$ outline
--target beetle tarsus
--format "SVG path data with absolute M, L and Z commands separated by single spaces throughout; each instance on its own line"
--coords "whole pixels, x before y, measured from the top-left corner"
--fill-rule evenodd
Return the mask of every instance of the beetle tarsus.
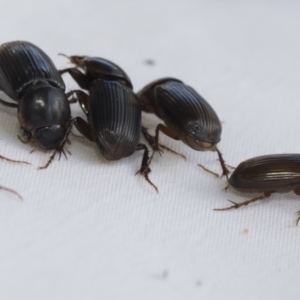
M 141 174 L 146 180 L 156 191 L 158 194 L 158 189 L 151 181 L 148 176 L 148 175 L 151 171 L 150 167 L 149 166 L 151 162 L 153 155 L 153 153 L 149 160 L 149 151 L 146 145 L 144 144 L 138 144 L 136 151 L 140 150 L 144 150 L 144 152 L 143 156 L 140 170 L 135 174 Z
M 264 199 L 270 195 L 269 193 L 265 193 L 265 194 L 254 198 L 243 202 L 241 203 L 237 203 L 233 201 L 228 199 L 229 202 L 233 204 L 234 205 L 224 208 L 213 209 L 216 211 L 224 211 L 233 209 L 237 209 L 243 206 L 245 206 L 251 203 L 255 202 L 259 200 L 263 200 Z
M 219 175 L 216 173 L 208 169 L 202 165 L 201 164 L 197 164 L 197 165 L 207 172 L 210 173 L 218 178 L 219 178 Z
M 175 151 L 161 144 L 159 144 L 159 148 L 160 147 L 176 155 L 177 155 L 181 156 L 185 161 L 186 159 L 186 157 L 182 154 Z M 161 152 L 163 152 L 162 149 Z
M 142 175 L 149 184 L 155 189 L 157 193 L 159 192 L 157 186 L 153 183 L 152 182 L 149 178 L 148 175 L 151 171 L 151 169 L 147 166 L 142 166 L 140 170 L 136 173 L 136 175 L 138 174 Z
M 60 155 L 59 156 L 58 160 L 60 160 L 62 154 L 64 155 L 67 160 L 67 156 L 63 148 L 59 148 L 57 149 L 56 149 L 50 157 L 47 162 L 44 166 L 38 167 L 38 170 L 44 169 L 48 168 L 48 167 L 50 164 L 54 159 L 56 154 Z

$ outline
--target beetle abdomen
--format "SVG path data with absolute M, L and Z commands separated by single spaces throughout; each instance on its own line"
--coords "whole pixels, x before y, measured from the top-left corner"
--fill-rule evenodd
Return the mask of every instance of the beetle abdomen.
M 49 83 L 54 86 L 64 90 L 65 86 L 63 80 L 50 59 L 40 48 L 28 42 L 20 41 L 16 41 L 3 44 L 0 47 L 0 88 L 11 97 L 16 100 L 23 91 L 34 82 L 42 82 Z
M 93 128 L 97 143 L 102 153 L 106 159 L 114 160 L 131 155 L 136 149 L 139 140 L 141 129 L 141 109 L 134 104 L 135 100 L 135 95 L 132 90 L 121 84 L 115 81 L 109 81 L 100 79 L 95 81 L 90 89 L 90 102 L 89 119 Z
M 213 109 L 204 98 L 197 93 L 194 89 L 180 82 L 175 81 L 171 81 L 155 87 L 156 100 L 163 113 L 165 118 L 170 121 L 170 123 L 175 124 L 187 135 L 195 139 L 214 144 L 219 143 L 222 129 L 221 124 L 217 115 Z
M 252 158 L 241 163 L 235 170 L 229 180 L 229 182 L 234 188 L 240 189 L 262 191 L 270 191 L 291 190 L 297 187 L 300 187 L 300 154 L 276 154 L 274 155 L 266 155 Z

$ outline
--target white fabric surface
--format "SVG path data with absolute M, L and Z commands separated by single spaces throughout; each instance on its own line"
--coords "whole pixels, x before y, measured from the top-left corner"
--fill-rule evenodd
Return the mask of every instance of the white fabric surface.
M 240 209 L 226 212 L 216 212 L 212 209 L 228 206 L 227 198 L 238 201 L 251 198 L 254 194 L 238 194 L 231 190 L 224 192 L 225 180 L 219 180 L 197 167 L 197 162 L 220 173 L 215 153 L 196 152 L 162 134 L 161 142 L 186 156 L 187 161 L 169 153 L 154 158 L 150 178 L 159 187 L 159 195 L 139 176 L 133 175 L 140 168 L 141 152 L 116 162 L 106 162 L 93 143 L 71 136 L 69 160 L 54 161 L 47 170 L 39 171 L 35 167 L 45 164 L 50 154 L 40 150 L 29 154 L 33 146 L 19 142 L 17 135 L 21 133 L 15 110 L 0 106 L 0 125 L 1 155 L 31 162 L 33 166 L 15 165 L 1 160 L 0 184 L 17 190 L 24 198 L 23 203 L 13 195 L 0 190 L 0 299 L 232 299 L 299 299 L 300 227 L 295 227 L 296 213 L 300 208 L 300 198 L 292 193 L 274 195 L 268 199 Z M 222 140 L 219 146 L 228 164 L 235 165 L 248 158 L 263 154 L 299 152 L 300 70 L 300 25 L 298 1 L 175 1 L 168 0 L 130 1 L 43 1 L 28 0 L 23 2 L 15 1 L 1 1 L 1 43 L 16 40 L 27 40 L 41 47 L 53 60 L 59 69 L 68 66 L 66 59 L 57 53 L 90 55 L 105 57 L 119 64 L 130 75 L 136 91 L 154 79 L 167 76 L 177 77 L 195 88 L 214 108 L 223 122 Z M 145 113 L 144 125 L 154 129 L 159 119 Z M 66 74 L 67 90 L 78 88 L 75 82 Z M 73 116 L 82 115 L 78 105 L 72 105 Z M 145 59 L 154 59 L 155 65 L 145 65 Z

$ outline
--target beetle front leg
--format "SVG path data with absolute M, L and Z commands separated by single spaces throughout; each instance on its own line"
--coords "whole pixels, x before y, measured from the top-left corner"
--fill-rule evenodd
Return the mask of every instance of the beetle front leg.
M 64 147 L 70 133 L 73 127 L 77 120 L 77 118 L 73 118 L 68 125 L 65 135 L 59 146 L 58 146 L 50 157 L 47 162 L 44 166 L 38 167 L 38 170 L 46 169 L 54 159 L 57 153 L 58 155 L 59 153 L 59 161 L 62 153 L 65 157 L 67 159 L 66 153 L 64 151 Z M 70 154 L 71 154 L 68 150 L 66 151 Z
M 70 101 L 74 101 L 72 100 L 75 99 L 75 102 L 78 100 L 79 103 L 83 111 L 87 116 L 90 108 L 89 105 L 89 95 L 86 93 L 80 90 L 74 90 L 72 91 L 71 91 L 66 94 L 68 98 L 74 95 L 75 94 L 77 98 L 77 100 L 75 98 L 72 98 L 69 100 L 69 103 L 71 103 Z
M 153 186 L 158 193 L 158 188 L 151 182 L 148 176 L 148 175 L 151 171 L 151 169 L 149 167 L 151 161 L 149 159 L 149 151 L 146 145 L 144 144 L 138 144 L 136 151 L 143 150 L 144 150 L 143 158 L 142 161 L 140 170 L 135 174 L 141 174 L 151 186 Z
M 148 141 L 154 152 L 153 153 L 150 160 L 151 161 L 155 152 L 159 152 L 160 154 L 163 152 L 160 148 L 164 149 L 171 152 L 172 153 L 180 156 L 185 159 L 187 158 L 183 155 L 159 143 L 159 131 L 161 131 L 166 135 L 173 139 L 178 140 L 179 140 L 178 136 L 170 129 L 164 125 L 163 124 L 159 124 L 156 128 L 155 135 L 154 137 L 149 134 L 146 128 L 142 127 L 142 132 L 146 140 Z
M 87 90 L 89 87 L 88 80 L 86 79 L 86 75 L 84 74 L 79 70 L 75 68 L 67 68 L 65 69 L 59 70 L 60 75 L 64 74 L 65 73 L 69 73 L 70 75 L 77 83 L 81 88 Z
M 243 202 L 241 203 L 237 203 L 233 201 L 229 200 L 227 200 L 233 204 L 234 205 L 225 208 L 213 209 L 216 211 L 223 211 L 227 210 L 236 209 L 240 208 L 241 206 L 245 206 L 251 203 L 255 202 L 259 200 L 262 200 L 270 196 L 271 194 L 271 192 L 264 192 L 264 194 L 260 196 L 254 198 Z

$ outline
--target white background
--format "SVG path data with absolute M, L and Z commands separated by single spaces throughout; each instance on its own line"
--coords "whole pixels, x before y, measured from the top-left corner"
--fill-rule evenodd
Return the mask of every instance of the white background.
M 44 165 L 51 153 L 38 150 L 31 154 L 32 145 L 21 143 L 16 136 L 21 133 L 15 110 L 0 106 L 0 154 L 14 159 L 30 161 L 33 166 L 15 165 L 1 160 L 0 184 L 15 189 L 24 197 L 23 203 L 11 194 L 0 190 L 0 299 L 256 299 L 300 299 L 300 227 L 295 227 L 296 213 L 300 208 L 299 197 L 292 193 L 272 195 L 268 200 L 229 212 L 214 212 L 213 208 L 226 207 L 229 199 L 240 201 L 251 198 L 254 194 L 238 194 L 231 190 L 224 192 L 225 180 L 217 179 L 197 167 L 197 162 L 220 173 L 215 153 L 193 151 L 180 142 L 173 141 L 162 134 L 161 142 L 186 156 L 187 161 L 169 153 L 154 158 L 150 178 L 159 187 L 159 195 L 139 176 L 134 176 L 140 165 L 142 153 L 114 162 L 106 162 L 95 145 L 85 140 L 70 136 L 71 144 L 68 148 L 73 154 L 66 160 L 54 161 L 47 170 L 37 171 L 37 166 Z M 17 40 L 27 40 L 39 46 L 51 57 L 58 68 L 69 67 L 68 61 L 57 53 L 100 56 L 111 60 L 120 65 L 129 75 L 136 91 L 154 79 L 167 76 L 177 77 L 195 88 L 214 108 L 223 122 L 222 140 L 219 146 L 229 164 L 234 165 L 253 156 L 275 153 L 299 153 L 300 103 L 300 41 L 299 1 L 164 1 L 160 0 L 138 1 L 29 1 L 16 1 L 1 1 L 0 43 Z M 159 122 L 154 116 L 144 114 L 144 125 L 154 129 Z M 67 91 L 78 88 L 75 82 L 66 74 Z M 83 115 L 77 104 L 72 106 L 72 116 Z M 154 59 L 155 65 L 145 65 L 145 59 Z

